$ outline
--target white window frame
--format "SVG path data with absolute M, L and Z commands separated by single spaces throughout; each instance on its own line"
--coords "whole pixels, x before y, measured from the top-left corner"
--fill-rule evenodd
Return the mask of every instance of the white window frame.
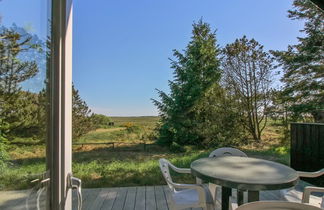
M 72 209 L 71 195 L 71 191 L 67 185 L 68 174 L 72 173 L 72 15 L 73 7 L 72 0 L 52 0 L 51 42 L 50 81 L 51 86 L 50 89 L 52 97 L 50 97 L 51 110 L 50 125 L 50 132 L 48 145 L 47 166 L 50 172 L 50 184 L 49 205 L 50 209 L 64 210 L 68 210 Z

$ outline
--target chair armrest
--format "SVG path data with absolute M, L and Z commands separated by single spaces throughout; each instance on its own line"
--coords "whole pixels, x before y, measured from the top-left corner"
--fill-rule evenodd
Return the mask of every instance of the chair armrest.
M 173 165 L 169 164 L 169 165 L 171 168 L 173 170 L 179 173 L 184 173 L 191 174 L 191 169 L 187 168 L 180 168 L 176 167 Z
M 300 177 L 304 177 L 313 178 L 318 177 L 322 175 L 324 175 L 324 168 L 320 170 L 315 172 L 309 172 L 297 171 L 297 172 Z
M 166 179 L 167 183 L 171 185 L 172 185 L 173 188 L 178 189 L 194 189 L 198 190 L 198 191 L 202 189 L 204 191 L 203 185 L 199 184 L 181 184 L 173 182 L 168 179 Z
M 172 183 L 173 187 L 176 189 L 192 189 L 197 190 L 199 199 L 199 204 L 204 204 L 206 201 L 206 197 L 205 190 L 203 186 L 198 184 L 184 184 Z
M 310 196 L 312 192 L 324 192 L 324 188 L 323 187 L 319 187 L 307 186 L 309 187 L 305 187 L 303 194 L 302 201 L 302 203 L 309 203 Z

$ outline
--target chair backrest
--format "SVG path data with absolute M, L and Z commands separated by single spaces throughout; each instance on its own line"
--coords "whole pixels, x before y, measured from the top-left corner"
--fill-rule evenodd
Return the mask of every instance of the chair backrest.
M 171 163 L 167 160 L 163 158 L 162 157 L 159 161 L 159 164 L 162 174 L 166 181 L 170 189 L 173 191 L 175 190 L 172 184 L 173 182 L 170 174 L 169 165 L 171 165 Z
M 247 157 L 247 155 L 243 152 L 235 148 L 225 147 L 221 148 L 219 148 L 210 153 L 209 157 L 213 157 L 230 156 L 234 156 Z

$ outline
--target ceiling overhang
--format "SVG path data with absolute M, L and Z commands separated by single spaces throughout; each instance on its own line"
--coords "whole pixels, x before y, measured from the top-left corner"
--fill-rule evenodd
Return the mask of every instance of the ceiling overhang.
M 322 0 L 310 0 L 320 8 L 323 10 L 324 10 L 324 1 Z

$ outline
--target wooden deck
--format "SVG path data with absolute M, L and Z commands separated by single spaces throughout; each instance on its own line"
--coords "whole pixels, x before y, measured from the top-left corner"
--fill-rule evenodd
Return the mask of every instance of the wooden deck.
M 168 197 L 169 189 L 165 186 L 142 186 L 138 187 L 105 188 L 82 189 L 83 199 L 83 210 L 125 210 L 169 210 L 169 204 Z M 20 191 L 0 191 L 0 210 L 21 210 L 26 209 L 26 198 L 31 191 L 26 190 Z M 279 191 L 265 191 L 260 194 L 261 200 L 280 200 L 280 196 Z M 74 191 L 73 200 L 73 209 L 76 209 L 76 195 Z M 220 209 L 220 204 L 218 204 L 216 210 Z

